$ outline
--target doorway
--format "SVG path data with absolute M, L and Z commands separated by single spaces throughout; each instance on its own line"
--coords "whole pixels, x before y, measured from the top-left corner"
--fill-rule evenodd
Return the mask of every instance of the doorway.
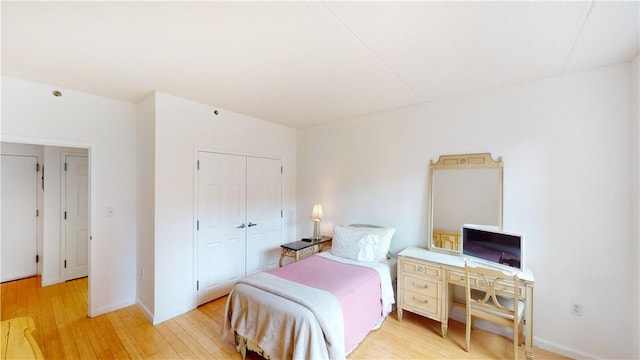
M 70 145 L 58 146 L 54 143 L 44 144 L 39 144 L 24 142 L 12 142 L 2 141 L 1 146 L 1 153 L 15 155 L 31 155 L 35 152 L 39 157 L 39 172 L 37 176 L 37 186 L 39 194 L 37 210 L 32 211 L 38 211 L 37 250 L 39 260 L 37 274 L 41 276 L 41 286 L 46 286 L 62 282 L 72 278 L 87 276 L 88 292 L 87 314 L 89 313 L 91 297 L 91 286 L 89 275 L 91 246 L 89 242 L 91 218 L 90 205 L 91 184 L 89 175 L 91 171 L 91 149 L 87 146 L 78 146 Z M 68 156 L 72 156 L 71 161 L 79 160 L 81 164 L 75 168 L 74 180 L 75 184 L 71 184 L 75 195 L 68 198 L 66 194 L 67 178 L 63 168 Z M 84 275 L 67 277 L 64 261 L 67 257 L 67 249 L 77 251 L 75 263 L 83 269 Z M 77 225 L 74 231 L 67 229 L 64 218 L 67 203 L 74 202 L 73 210 Z M 6 194 L 13 191 L 5 188 L 5 181 L 8 175 L 5 171 L 3 160 L 2 179 L 2 200 L 3 204 L 2 219 L 3 224 L 10 220 L 4 206 Z M 71 246 L 66 246 L 66 234 L 74 232 L 78 238 L 88 240 Z M 3 255 L 5 243 L 7 239 L 3 230 Z M 66 209 L 69 218 L 70 211 Z

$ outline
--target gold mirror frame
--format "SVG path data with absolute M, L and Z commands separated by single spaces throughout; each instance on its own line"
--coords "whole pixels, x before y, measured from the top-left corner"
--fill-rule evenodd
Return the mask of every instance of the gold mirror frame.
M 434 179 L 435 171 L 451 170 L 453 171 L 466 170 L 466 172 L 460 172 L 461 176 L 473 175 L 473 170 L 488 169 L 496 169 L 497 184 L 492 185 L 497 187 L 497 209 L 491 209 L 490 212 L 497 211 L 498 230 L 502 230 L 503 212 L 503 162 L 500 156 L 497 161 L 492 158 L 490 153 L 480 153 L 478 154 L 442 155 L 435 164 L 431 159 L 429 167 L 429 195 L 428 248 L 431 250 L 436 250 L 445 252 L 460 253 L 461 249 L 460 227 L 465 223 L 473 223 L 464 219 L 460 219 L 460 226 L 456 229 L 443 230 L 437 229 L 434 235 L 434 198 L 436 194 Z M 467 177 L 466 181 L 470 181 Z

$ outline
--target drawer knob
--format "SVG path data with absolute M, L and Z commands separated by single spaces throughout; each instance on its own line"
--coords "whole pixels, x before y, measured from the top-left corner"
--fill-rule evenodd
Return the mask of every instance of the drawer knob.
M 419 301 L 419 299 L 418 299 L 414 296 L 412 296 L 412 299 L 415 301 Z M 425 299 L 423 302 L 426 304 L 428 304 L 428 299 Z
M 416 270 L 422 272 L 426 271 L 424 270 L 426 269 L 422 266 L 417 266 Z
M 416 287 L 420 287 L 419 283 L 418 285 L 415 281 L 411 283 L 413 284 L 412 285 Z M 428 284 L 424 284 L 422 287 L 426 289 L 430 288 L 429 287 Z

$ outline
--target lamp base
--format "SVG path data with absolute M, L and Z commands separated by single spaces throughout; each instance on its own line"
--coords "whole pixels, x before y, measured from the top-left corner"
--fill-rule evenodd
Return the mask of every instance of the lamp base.
M 319 220 L 314 220 L 313 236 L 311 237 L 315 240 L 317 240 L 321 239 L 320 222 Z

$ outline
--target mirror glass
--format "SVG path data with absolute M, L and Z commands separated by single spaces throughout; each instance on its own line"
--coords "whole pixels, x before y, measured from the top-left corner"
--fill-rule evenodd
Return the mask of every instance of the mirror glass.
M 430 240 L 430 248 L 438 250 L 461 252 L 460 230 L 463 224 L 473 224 L 490 226 L 502 229 L 502 160 L 494 161 L 488 153 L 486 154 L 442 155 L 436 164 L 431 161 L 430 170 Z

